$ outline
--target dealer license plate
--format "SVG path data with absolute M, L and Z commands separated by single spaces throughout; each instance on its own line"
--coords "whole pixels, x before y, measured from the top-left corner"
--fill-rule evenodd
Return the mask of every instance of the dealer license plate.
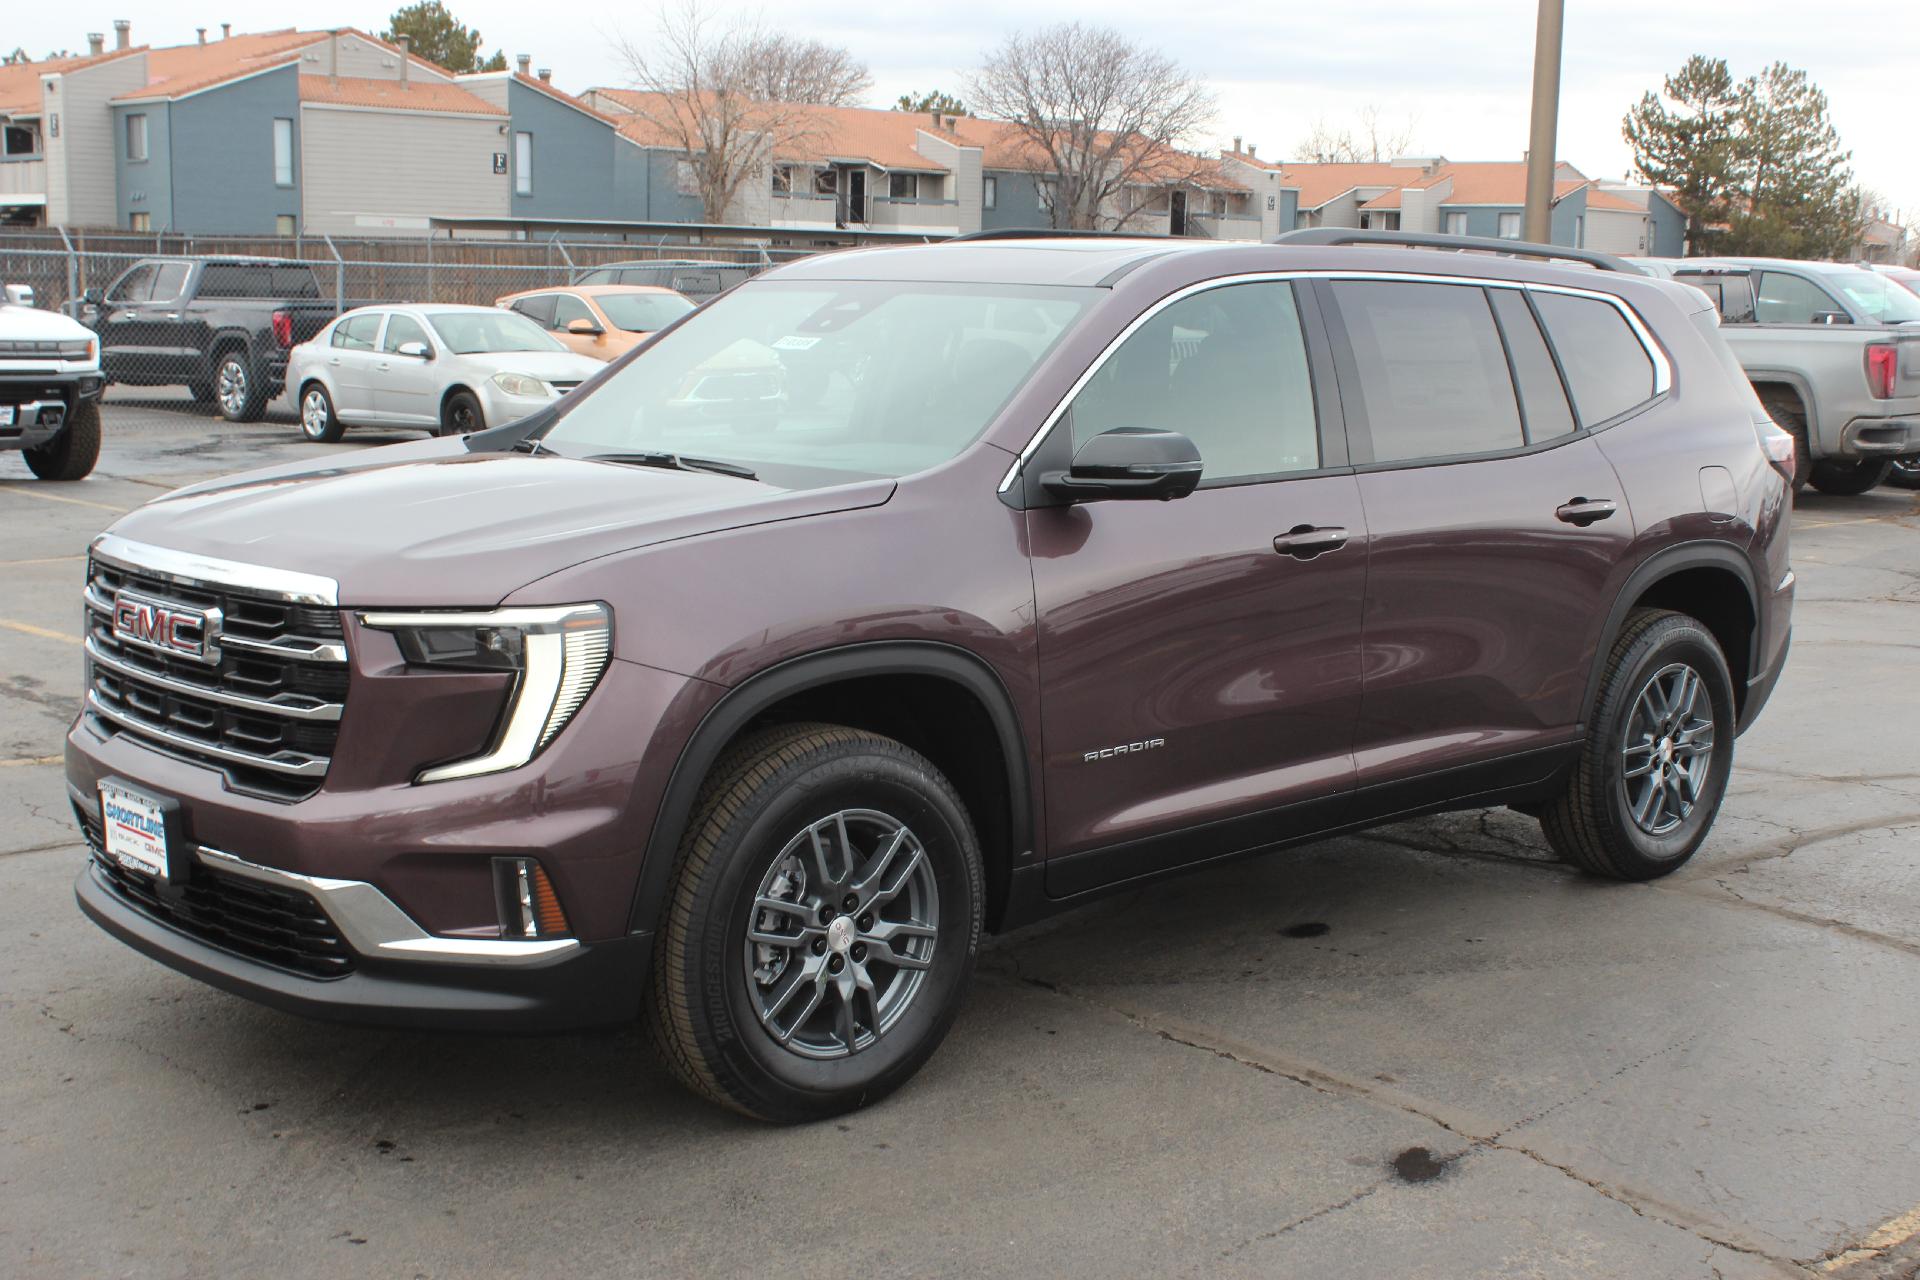
M 0 405 L 0 427 L 10 426 L 14 424 L 16 415 L 16 407 L 12 405 Z
M 99 787 L 106 854 L 123 867 L 165 881 L 168 877 L 168 854 L 164 805 L 152 797 L 117 786 L 103 784 Z

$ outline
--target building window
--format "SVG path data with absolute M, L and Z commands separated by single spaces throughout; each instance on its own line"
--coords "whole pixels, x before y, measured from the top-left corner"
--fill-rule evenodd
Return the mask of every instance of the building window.
M 1577 215 L 1575 221 L 1573 248 L 1584 247 L 1584 215 Z
M 293 121 L 289 118 L 275 118 L 273 122 L 273 145 L 274 179 L 277 186 L 291 188 L 294 184 L 293 137 Z
M 142 162 L 148 160 L 148 119 L 145 113 L 136 113 L 126 116 L 126 157 L 129 161 Z
M 919 175 L 911 173 L 890 173 L 888 193 L 890 199 L 901 200 L 913 200 L 919 197 Z
M 837 191 L 837 183 L 838 171 L 830 168 L 817 170 L 814 175 L 814 192 L 819 195 L 835 195 Z
M 699 196 L 700 192 L 698 176 L 692 162 L 685 159 L 676 160 L 676 192 L 683 196 Z
M 37 155 L 40 149 L 36 132 L 28 125 L 9 123 L 4 126 L 4 155 L 11 157 L 27 157 Z
M 774 194 L 784 196 L 791 194 L 792 186 L 792 167 L 787 165 L 773 165 L 772 170 L 772 190 Z
M 989 210 L 997 208 L 997 178 L 993 176 L 987 176 L 983 178 L 982 193 L 982 200 L 983 208 Z
M 275 234 L 280 237 L 291 238 L 297 234 L 296 216 L 289 214 L 276 215 L 276 227 Z
M 533 133 L 521 131 L 514 134 L 515 194 L 527 197 L 533 193 Z
M 151 232 L 151 214 L 146 211 L 135 211 L 130 214 L 129 225 L 131 230 L 137 232 Z
M 1521 214 L 1517 212 L 1503 212 L 1498 215 L 1498 238 L 1517 240 L 1521 238 Z
M 1039 206 L 1044 211 L 1051 213 L 1055 206 L 1057 191 L 1057 179 L 1048 177 L 1038 179 L 1036 183 L 1036 193 Z
M 1461 212 L 1450 212 L 1445 215 L 1444 232 L 1449 235 L 1468 235 L 1468 219 L 1466 214 Z

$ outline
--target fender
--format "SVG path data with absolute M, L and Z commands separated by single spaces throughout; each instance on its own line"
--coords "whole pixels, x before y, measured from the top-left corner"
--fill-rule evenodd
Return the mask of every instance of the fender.
M 1694 541 L 1669 546 L 1649 556 L 1628 577 L 1608 613 L 1587 682 L 1584 708 L 1592 708 L 1605 667 L 1605 658 L 1622 629 L 1633 604 L 1648 588 L 1678 572 L 1705 567 L 1730 570 L 1744 587 L 1754 622 L 1747 668 L 1750 673 L 1756 670 L 1763 651 L 1761 628 L 1765 623 L 1752 567 L 1746 556 L 1726 542 Z
M 1793 389 L 1800 399 L 1804 407 L 1810 446 L 1819 444 L 1821 422 L 1818 402 L 1808 378 L 1799 373 L 1787 369 L 1763 368 L 1745 370 L 1750 383 L 1767 382 L 1783 384 Z
M 986 708 L 1006 762 L 1013 864 L 1021 862 L 1020 851 L 1032 848 L 1032 803 L 1026 745 L 1012 699 L 997 673 L 982 659 L 964 649 L 938 642 L 882 641 L 845 646 L 788 659 L 741 682 L 710 709 L 683 748 L 669 778 L 646 844 L 629 924 L 631 933 L 653 932 L 669 889 L 679 844 L 701 786 L 729 742 L 746 725 L 772 705 L 804 690 L 849 678 L 880 675 L 922 675 L 943 679 L 967 689 Z

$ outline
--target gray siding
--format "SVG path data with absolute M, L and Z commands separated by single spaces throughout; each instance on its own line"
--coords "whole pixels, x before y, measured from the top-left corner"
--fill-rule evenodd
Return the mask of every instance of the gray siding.
M 300 114 L 302 225 L 309 234 L 427 234 L 427 217 L 499 217 L 508 209 L 509 177 L 492 172 L 492 158 L 503 142 L 500 117 L 436 115 L 426 113 L 331 108 L 305 103 Z
M 134 213 L 148 213 L 153 232 L 173 231 L 179 227 L 172 201 L 172 146 L 169 102 L 154 102 L 111 107 L 117 201 L 117 213 L 112 225 L 123 228 L 130 227 Z M 147 121 L 148 160 L 140 162 L 128 160 L 124 141 L 129 117 L 144 115 Z
M 1499 236 L 1499 215 L 1506 212 L 1521 215 L 1524 235 L 1524 206 L 1459 206 L 1442 204 L 1439 226 L 1444 230 L 1446 213 L 1464 213 L 1468 219 L 1464 235 L 1495 237 Z M 1553 208 L 1549 243 L 1575 248 L 1576 220 L 1584 217 L 1586 210 L 1585 191 L 1581 190 L 1559 200 Z
M 1013 228 L 1045 228 L 1051 226 L 1051 216 L 1040 205 L 1036 175 L 1031 172 L 987 169 L 983 174 L 997 179 L 996 208 L 982 211 L 981 220 L 982 229 L 991 230 Z
M 647 168 L 648 212 L 640 219 L 646 221 L 671 221 L 695 223 L 705 221 L 704 212 L 698 194 L 681 194 L 678 185 L 678 165 L 680 153 L 664 149 L 648 149 L 644 152 Z
M 519 195 L 517 185 L 509 185 L 510 216 L 535 218 L 612 219 L 634 216 L 621 208 L 613 157 L 617 141 L 613 127 L 517 81 L 505 80 L 513 132 L 532 133 L 533 183 L 530 195 Z M 508 145 L 510 170 L 517 164 L 517 153 Z
M 109 102 L 113 97 L 139 89 L 148 82 L 146 54 L 134 54 L 59 75 L 57 91 L 44 97 L 46 112 L 60 115 L 60 136 L 47 136 L 49 224 L 86 227 L 114 226 L 119 211 L 116 156 L 123 155 L 125 147 L 115 129 L 121 126 Z M 148 107 L 150 114 L 160 114 L 165 108 Z
M 1685 254 L 1686 217 L 1678 208 L 1657 192 L 1651 192 L 1648 199 L 1648 211 L 1652 226 L 1649 252 L 1652 257 L 1681 257 Z
M 1584 187 L 1563 198 L 1553 206 L 1551 224 L 1551 243 L 1571 247 L 1578 247 L 1581 239 L 1580 226 L 1586 212 L 1586 192 Z
M 302 133 L 296 67 L 288 66 L 176 100 L 169 111 L 172 146 L 172 228 L 207 234 L 273 234 L 280 214 L 299 218 Z M 289 188 L 275 185 L 272 123 L 277 117 L 294 121 L 294 185 Z

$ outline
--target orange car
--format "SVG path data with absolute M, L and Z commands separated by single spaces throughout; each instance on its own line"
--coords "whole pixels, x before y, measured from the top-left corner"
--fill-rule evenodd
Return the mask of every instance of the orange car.
M 566 286 L 524 291 L 499 298 L 494 305 L 518 311 L 541 325 L 577 354 L 610 362 L 696 306 L 682 294 L 663 287 L 604 285 L 600 286 Z

